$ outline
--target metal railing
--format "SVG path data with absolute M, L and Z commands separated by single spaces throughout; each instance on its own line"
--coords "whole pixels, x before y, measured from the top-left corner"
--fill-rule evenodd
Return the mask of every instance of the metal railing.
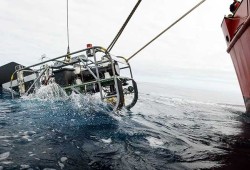
M 117 90 L 117 78 L 119 78 L 115 71 L 114 65 L 114 61 L 115 61 L 111 56 L 107 50 L 99 46 L 95 46 L 93 47 L 84 49 L 70 53 L 71 54 L 64 55 L 47 60 L 27 67 L 19 68 L 14 72 L 11 78 L 10 88 L 13 90 L 12 83 L 14 75 L 21 71 L 28 71 L 32 72 L 37 73 L 36 79 L 33 80 L 33 82 L 26 91 L 24 95 L 28 95 L 31 91 L 31 90 L 36 88 L 36 84 L 41 81 L 41 79 L 45 74 L 48 70 L 52 70 L 52 74 L 53 74 L 53 70 L 59 70 L 63 68 L 68 66 L 72 66 L 75 64 L 79 64 L 80 66 L 80 70 L 84 68 L 84 69 L 88 70 L 90 74 L 94 77 L 95 81 L 83 82 L 80 84 L 70 85 L 66 87 L 62 87 L 66 90 L 70 89 L 76 92 L 78 92 L 77 87 L 81 87 L 86 86 L 90 84 L 94 84 L 93 85 L 97 84 L 100 92 L 101 101 L 105 98 L 106 98 L 103 94 L 102 83 L 108 81 L 113 81 L 115 84 L 116 94 L 119 95 L 118 91 Z M 100 72 L 101 65 L 105 63 L 109 63 L 111 66 L 112 76 L 109 78 L 101 78 L 99 74 Z M 130 64 L 128 62 L 124 57 L 119 56 L 116 58 L 120 58 L 124 60 L 123 65 L 125 64 L 126 65 L 120 69 L 129 69 L 130 75 L 131 76 L 126 79 L 133 79 L 133 76 Z M 99 60 L 98 61 L 96 53 L 101 52 L 105 55 L 101 56 L 107 60 Z M 78 56 L 73 57 L 68 61 L 61 59 L 65 58 L 70 55 L 71 56 L 77 55 Z M 93 54 L 92 56 L 88 56 L 88 55 L 89 50 Z M 52 65 L 44 67 L 46 65 L 50 65 L 48 64 L 52 62 L 54 62 Z M 35 68 L 39 66 L 44 66 L 41 68 L 37 69 Z M 87 55 L 80 55 L 78 54 L 84 53 Z M 12 91 L 12 96 L 14 99 L 14 95 Z M 56 67 L 55 63 L 59 64 Z

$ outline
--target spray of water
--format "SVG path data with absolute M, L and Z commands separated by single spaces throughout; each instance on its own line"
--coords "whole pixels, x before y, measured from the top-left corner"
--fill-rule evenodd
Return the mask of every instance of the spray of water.
M 27 96 L 21 98 L 26 99 L 30 100 L 32 99 L 49 100 L 64 100 L 68 98 L 68 96 L 66 92 L 57 84 L 55 83 L 50 84 L 45 86 L 42 86 L 33 93 Z
M 38 101 L 41 103 L 46 104 L 47 107 L 53 109 L 53 110 L 57 110 L 59 109 L 54 109 L 59 105 L 61 106 L 58 108 L 65 108 L 67 110 L 71 108 L 73 110 L 79 114 L 93 114 L 99 112 L 109 113 L 112 110 L 110 106 L 106 103 L 100 100 L 100 97 L 94 95 L 86 94 L 77 94 L 73 91 L 69 96 L 57 83 L 53 83 L 45 86 L 42 86 L 33 93 L 28 95 L 29 96 L 22 97 L 23 100 L 30 101 Z

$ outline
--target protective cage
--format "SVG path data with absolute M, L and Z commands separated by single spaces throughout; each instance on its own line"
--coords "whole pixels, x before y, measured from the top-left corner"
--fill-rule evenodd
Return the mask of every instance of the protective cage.
M 95 47 L 91 47 L 52 59 L 38 63 L 34 65 L 27 67 L 15 64 L 14 73 L 12 68 L 10 73 L 5 74 L 12 74 L 10 82 L 2 81 L 2 87 L 6 89 L 11 89 L 12 97 L 19 96 L 26 96 L 34 92 L 43 85 L 47 85 L 52 83 L 56 83 L 61 87 L 69 94 L 73 92 L 80 94 L 95 94 L 99 93 L 101 100 L 111 104 L 115 110 L 120 109 L 123 107 L 130 109 L 136 104 L 138 97 L 138 92 L 137 85 L 133 78 L 131 67 L 125 58 L 117 56 L 112 57 L 106 49 L 97 46 Z M 122 77 L 120 74 L 124 72 L 126 76 Z

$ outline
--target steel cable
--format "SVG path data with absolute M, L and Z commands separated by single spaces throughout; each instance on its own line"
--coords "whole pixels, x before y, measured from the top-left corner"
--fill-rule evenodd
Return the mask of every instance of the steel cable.
M 140 52 L 154 41 L 167 31 L 171 28 L 181 20 L 184 18 L 190 13 L 198 7 L 207 0 L 203 0 L 200 2 L 187 12 L 178 19 L 168 27 L 159 34 L 145 45 L 136 52 L 126 60 L 128 61 L 138 54 Z

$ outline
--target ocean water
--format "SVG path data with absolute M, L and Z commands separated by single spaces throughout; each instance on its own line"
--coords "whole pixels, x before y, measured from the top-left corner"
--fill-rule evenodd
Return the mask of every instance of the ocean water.
M 93 169 L 141 170 L 190 169 L 246 169 L 250 164 L 250 124 L 250 118 L 244 114 L 245 109 L 237 95 L 217 92 L 174 87 L 166 85 L 147 83 L 139 83 L 139 101 L 131 111 L 123 110 L 115 113 L 108 104 L 102 102 L 94 96 L 86 96 L 73 94 L 69 97 L 61 89 L 54 85 L 42 88 L 37 94 L 21 99 L 11 99 L 9 92 L 1 91 L 0 96 L 0 170 L 11 169 L 39 169 L 43 170 L 62 169 L 82 170 Z

